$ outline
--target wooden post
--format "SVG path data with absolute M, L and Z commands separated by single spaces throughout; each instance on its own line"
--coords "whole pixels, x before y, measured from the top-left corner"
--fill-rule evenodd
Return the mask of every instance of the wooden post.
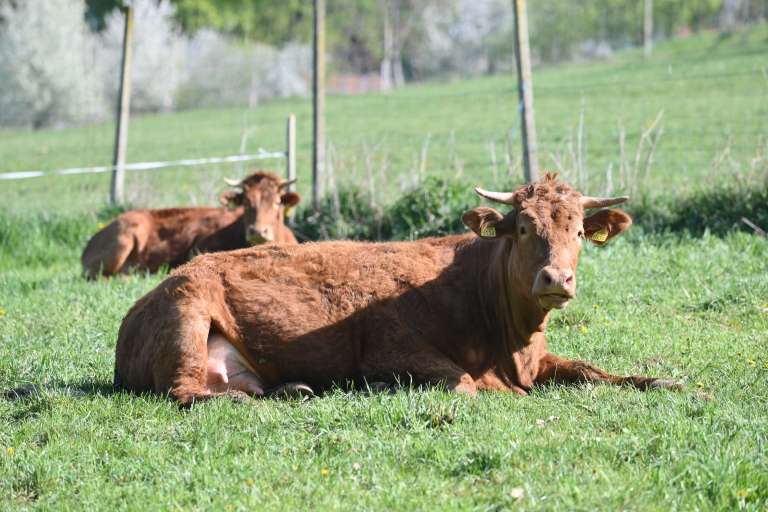
M 290 114 L 287 121 L 286 142 L 286 177 L 288 180 L 292 180 L 296 178 L 296 151 L 295 147 L 296 141 L 296 119 L 294 114 Z M 295 185 L 290 185 L 289 188 L 291 191 L 295 189 Z
M 127 149 L 128 129 L 130 114 L 131 76 L 133 25 L 133 8 L 127 5 L 124 9 L 125 20 L 121 69 L 121 73 L 117 111 L 117 121 L 114 151 L 110 198 L 113 205 L 122 203 L 124 194 L 124 169 Z
M 312 172 L 312 204 L 314 209 L 318 208 L 320 198 L 323 194 L 323 179 L 324 175 L 326 146 L 325 133 L 325 0 L 314 0 L 313 62 L 313 149 Z
M 644 46 L 644 56 L 646 59 L 651 56 L 653 43 L 653 0 L 644 0 L 644 36 L 643 40 Z
M 526 0 L 513 0 L 515 15 L 515 50 L 520 106 L 521 129 L 523 150 L 523 158 L 525 178 L 527 182 L 538 180 L 538 171 L 537 150 L 533 96 L 533 88 L 531 68 L 526 7 Z

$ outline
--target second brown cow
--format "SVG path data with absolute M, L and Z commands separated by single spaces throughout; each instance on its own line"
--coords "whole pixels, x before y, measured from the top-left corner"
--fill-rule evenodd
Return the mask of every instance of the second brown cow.
M 121 324 L 116 349 L 115 385 L 131 390 L 168 393 L 183 404 L 221 394 L 265 395 L 270 389 L 292 382 L 304 382 L 318 390 L 349 379 L 379 381 L 398 376 L 421 383 L 442 383 L 456 391 L 472 394 L 483 389 L 527 394 L 536 383 L 588 381 L 630 385 L 641 389 L 677 387 L 675 382 L 647 376 L 613 376 L 586 362 L 564 359 L 548 352 L 545 332 L 551 309 L 562 308 L 575 296 L 577 263 L 583 239 L 601 245 L 630 227 L 632 219 L 621 210 L 607 209 L 585 216 L 585 210 L 621 203 L 627 198 L 603 199 L 583 196 L 550 175 L 541 181 L 504 194 L 477 189 L 481 196 L 509 206 L 507 214 L 484 206 L 468 211 L 462 218 L 473 234 L 391 243 L 327 242 L 291 246 L 270 246 L 202 256 L 175 272 L 133 306 Z
M 284 222 L 286 209 L 296 206 L 300 199 L 297 193 L 286 190 L 289 183 L 269 172 L 257 171 L 239 182 L 228 182 L 234 189 L 222 193 L 221 200 L 227 207 L 199 207 L 135 210 L 126 212 L 98 232 L 88 241 L 81 258 L 85 276 L 91 279 L 139 270 L 155 272 L 163 266 L 175 267 L 188 261 L 190 257 L 200 252 L 212 252 L 237 249 L 268 242 L 292 244 L 297 243 L 296 238 Z

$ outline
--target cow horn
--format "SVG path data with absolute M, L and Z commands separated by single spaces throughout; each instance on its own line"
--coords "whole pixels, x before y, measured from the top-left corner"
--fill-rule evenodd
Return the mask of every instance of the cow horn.
M 584 209 L 593 208 L 597 208 L 611 206 L 623 203 L 629 199 L 629 197 L 625 196 L 609 198 L 586 196 L 580 196 L 580 202 Z
M 288 187 L 288 186 L 292 185 L 297 182 L 297 178 L 295 178 L 288 180 L 284 180 L 284 181 L 280 183 L 279 187 L 282 188 Z
M 226 184 L 232 187 L 236 187 L 240 186 L 242 182 L 239 180 L 237 180 L 225 177 L 224 180 Z
M 475 187 L 475 192 L 482 197 L 497 202 L 505 204 L 513 204 L 514 193 L 510 192 L 500 192 L 488 191 L 478 187 Z

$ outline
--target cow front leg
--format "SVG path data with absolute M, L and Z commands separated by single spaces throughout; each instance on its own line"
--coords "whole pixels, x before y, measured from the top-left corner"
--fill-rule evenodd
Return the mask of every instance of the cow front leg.
M 507 384 L 496 374 L 494 370 L 489 370 L 476 380 L 475 381 L 475 385 L 478 390 L 512 392 L 523 396 L 527 396 L 528 392 L 522 388 L 511 383 Z
M 361 369 L 364 376 L 373 381 L 389 375 L 398 376 L 409 376 L 418 384 L 443 385 L 449 390 L 474 396 L 478 389 L 473 378 L 462 368 L 457 365 L 448 357 L 436 350 L 424 349 L 416 351 L 401 352 L 371 355 Z
M 589 363 L 583 361 L 566 359 L 547 353 L 540 361 L 539 371 L 535 383 L 556 382 L 554 383 L 599 382 L 617 385 L 630 385 L 641 390 L 654 389 L 673 389 L 678 390 L 682 388 L 681 384 L 673 380 L 642 376 L 619 376 L 610 374 Z

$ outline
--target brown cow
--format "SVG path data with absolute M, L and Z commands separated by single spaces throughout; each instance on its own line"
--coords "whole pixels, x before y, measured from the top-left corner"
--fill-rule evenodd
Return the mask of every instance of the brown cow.
M 640 389 L 677 387 L 676 382 L 641 376 L 622 377 L 608 374 L 586 362 L 563 359 L 548 352 L 545 331 L 550 310 L 563 307 L 575 296 L 577 260 L 584 238 L 600 245 L 631 226 L 630 216 L 613 208 L 585 217 L 584 209 L 620 204 L 627 198 L 601 199 L 583 196 L 549 175 L 542 180 L 507 194 L 477 190 L 480 195 L 512 207 L 506 215 L 486 206 L 467 211 L 462 221 L 476 233 L 393 243 L 326 242 L 292 246 L 270 246 L 202 256 L 176 271 L 133 306 L 121 324 L 116 349 L 115 385 L 129 390 L 168 393 L 183 404 L 216 395 L 246 393 L 257 397 L 274 386 L 300 380 L 319 390 L 347 380 L 387 380 L 397 375 L 418 383 L 443 383 L 455 391 L 473 394 L 480 388 L 527 394 L 536 383 L 585 381 L 632 385 Z
M 139 270 L 155 272 L 164 265 L 174 267 L 186 262 L 196 253 L 237 249 L 268 242 L 297 244 L 294 234 L 284 224 L 285 210 L 299 203 L 299 194 L 284 190 L 289 183 L 268 172 L 258 171 L 239 182 L 229 183 L 236 186 L 238 190 L 224 192 L 219 200 L 230 208 L 201 207 L 135 210 L 126 212 L 95 234 L 87 243 L 81 258 L 85 276 L 91 279 Z

